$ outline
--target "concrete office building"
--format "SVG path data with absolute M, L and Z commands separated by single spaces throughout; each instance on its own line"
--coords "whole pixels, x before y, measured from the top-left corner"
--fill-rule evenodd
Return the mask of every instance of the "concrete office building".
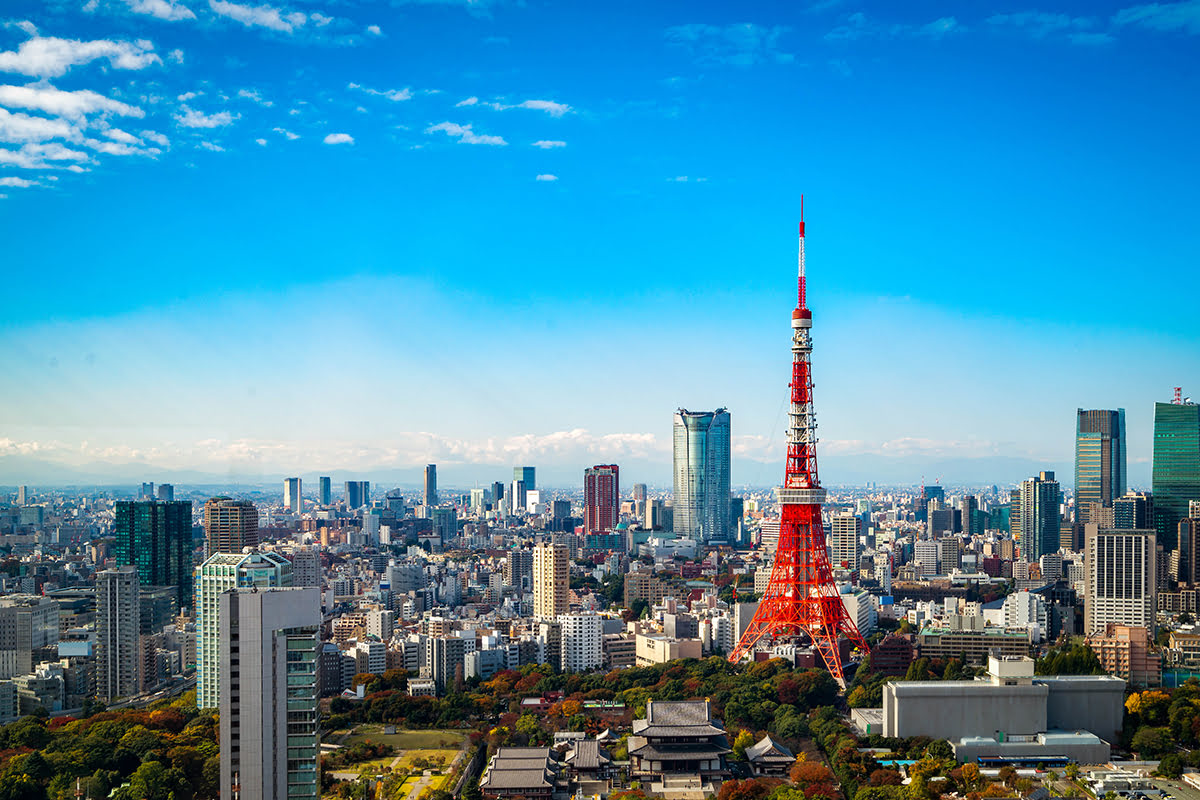
M 731 510 L 730 465 L 730 414 L 726 409 L 720 408 L 713 412 L 694 412 L 680 408 L 674 415 L 673 438 L 673 472 L 674 488 L 673 529 L 679 536 L 703 542 L 731 542 L 733 538 Z
M 561 615 L 567 613 L 569 602 L 569 554 L 566 546 L 558 544 L 540 543 L 534 548 L 533 567 L 534 617 L 545 620 L 555 620 Z
M 1021 554 L 1027 562 L 1036 562 L 1043 554 L 1059 552 L 1061 535 L 1059 507 L 1060 499 L 1059 485 L 1052 471 L 1042 471 L 1038 477 L 1022 481 L 1019 491 L 1020 505 L 1020 538 Z
M 140 589 L 137 571 L 135 566 L 125 566 L 99 572 L 96 576 L 96 696 L 107 702 L 136 695 L 141 691 L 141 669 L 142 663 Z
M 19 594 L 0 597 L 0 680 L 12 678 L 32 673 L 37 663 L 56 659 L 59 639 L 59 604 L 49 598 Z
M 370 485 L 369 481 L 346 481 L 344 484 L 345 500 L 347 508 L 351 510 L 355 510 L 369 504 L 370 500 Z
M 1157 586 L 1156 535 L 1154 530 L 1109 530 L 1090 523 L 1085 526 L 1085 559 L 1084 634 L 1103 630 L 1110 624 L 1145 627 L 1153 637 L 1156 622 Z
M 989 674 L 986 680 L 946 681 L 900 681 L 884 684 L 882 736 L 901 738 L 919 736 L 950 740 L 959 762 L 982 756 L 1038 757 L 1066 757 L 1082 763 L 1102 763 L 1110 758 L 1109 743 L 1117 741 L 1123 721 L 1124 680 L 1107 676 L 1071 676 L 1035 677 L 1033 659 L 992 657 L 988 661 Z
M 218 553 L 210 557 L 196 569 L 195 581 L 197 706 L 201 708 L 218 708 L 221 697 L 220 632 L 220 597 L 230 589 L 245 588 L 269 589 L 292 586 L 292 565 L 287 559 L 276 553 L 255 551 L 248 553 Z
M 830 546 L 832 567 L 853 570 L 857 569 L 858 565 L 860 549 L 860 538 L 862 531 L 862 522 L 861 518 L 850 513 L 843 513 L 830 517 Z
M 240 785 L 240 796 L 265 800 L 287 800 L 291 798 L 318 798 L 318 659 L 321 618 L 319 590 L 312 588 L 239 589 L 228 590 L 220 595 L 220 657 L 222 684 L 230 688 L 222 694 L 219 707 L 220 789 L 222 797 L 234 797 L 233 786 Z

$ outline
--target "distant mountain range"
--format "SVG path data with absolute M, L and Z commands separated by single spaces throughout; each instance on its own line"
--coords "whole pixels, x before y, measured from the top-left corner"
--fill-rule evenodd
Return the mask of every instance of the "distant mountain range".
M 249 472 L 236 470 L 225 472 L 165 468 L 145 463 L 110 463 L 100 461 L 71 465 L 26 456 L 12 455 L 0 457 L 0 485 L 67 486 L 135 486 L 144 481 L 206 487 L 276 485 L 285 477 L 298 474 L 305 479 L 305 493 L 315 490 L 318 474 L 330 475 L 337 495 L 344 480 L 363 479 L 371 481 L 373 488 L 416 488 L 423 484 L 423 468 L 367 467 L 357 471 L 335 470 L 325 473 L 314 470 Z M 1072 463 L 1043 463 L 1021 458 L 985 457 L 977 458 L 897 457 L 873 455 L 829 456 L 820 458 L 820 476 L 826 486 L 875 484 L 914 487 L 922 482 L 933 483 L 940 477 L 943 484 L 975 486 L 994 484 L 1005 489 L 1042 470 L 1054 470 L 1065 489 L 1072 487 L 1074 476 Z M 491 465 L 438 464 L 439 487 L 454 488 L 489 485 L 494 481 L 511 482 L 512 470 Z M 732 479 L 735 486 L 768 487 L 778 484 L 783 474 L 783 460 L 772 463 L 735 458 Z M 666 461 L 633 460 L 621 463 L 621 483 L 625 489 L 638 481 L 666 489 L 671 485 L 671 464 Z M 569 467 L 536 464 L 539 487 L 581 486 L 583 466 Z M 1132 474 L 1134 484 L 1149 482 L 1148 466 L 1135 464 L 1147 475 Z

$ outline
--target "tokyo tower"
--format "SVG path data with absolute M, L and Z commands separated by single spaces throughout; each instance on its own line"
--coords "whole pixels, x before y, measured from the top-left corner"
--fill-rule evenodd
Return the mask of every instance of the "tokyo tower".
M 869 649 L 853 621 L 849 618 L 833 580 L 823 528 L 821 510 L 825 494 L 818 481 L 816 450 L 816 427 L 812 401 L 811 360 L 811 337 L 812 315 L 806 303 L 805 230 L 802 196 L 799 227 L 798 302 L 791 319 L 793 362 L 785 481 L 778 491 L 782 512 L 779 538 L 769 583 L 749 626 L 728 659 L 735 664 L 755 651 L 757 646 L 777 639 L 810 640 L 821 656 L 829 672 L 844 690 L 846 684 L 838 641 L 841 634 L 865 654 Z

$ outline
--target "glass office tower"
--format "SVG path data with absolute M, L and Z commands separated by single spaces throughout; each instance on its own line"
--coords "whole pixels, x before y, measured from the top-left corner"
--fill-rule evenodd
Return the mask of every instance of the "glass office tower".
M 115 537 L 114 550 L 118 566 L 136 566 L 141 586 L 174 586 L 179 608 L 190 608 L 192 604 L 192 503 L 188 501 L 161 502 L 154 500 L 141 501 L 116 501 L 113 533 Z
M 1075 475 L 1075 498 L 1076 522 L 1100 522 L 1089 517 L 1093 507 L 1111 508 L 1115 499 L 1123 496 L 1126 491 L 1126 445 L 1124 409 L 1110 410 L 1091 410 L 1077 409 Z
M 730 431 L 730 415 L 726 409 L 720 408 L 713 412 L 694 412 L 680 408 L 674 415 L 673 450 L 674 493 L 673 529 L 680 536 L 704 542 L 731 540 Z
M 1190 402 L 1155 403 L 1152 485 L 1154 520 L 1158 543 L 1162 544 L 1165 552 L 1176 549 L 1178 522 L 1188 516 L 1189 500 L 1200 500 L 1200 406 Z

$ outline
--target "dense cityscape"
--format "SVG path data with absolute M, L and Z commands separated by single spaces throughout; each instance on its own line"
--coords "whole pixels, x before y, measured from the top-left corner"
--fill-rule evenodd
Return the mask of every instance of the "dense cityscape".
M 1197 293 L 1200 0 L 962 4 L 848 0 L 565 3 L 491 0 L 5 0 L 0 18 L 0 235 L 5 297 L 0 346 L 0 800 L 1200 800 L 1200 405 L 1188 395 L 1200 362 L 1191 303 Z

